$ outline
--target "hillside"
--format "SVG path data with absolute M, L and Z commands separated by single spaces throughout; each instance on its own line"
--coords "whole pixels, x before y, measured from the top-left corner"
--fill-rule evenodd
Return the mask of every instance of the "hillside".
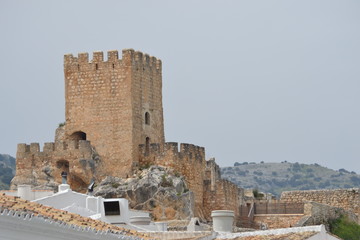
M 293 190 L 326 189 L 345 188 L 360 187 L 360 176 L 354 172 L 350 172 L 344 169 L 341 169 L 337 171 L 315 164 L 307 164 L 291 163 L 285 161 L 281 163 L 246 163 L 248 162 L 240 163 L 236 162 L 233 167 L 225 167 L 221 168 L 221 173 L 222 177 L 235 183 L 240 187 L 257 189 L 262 192 L 271 193 L 279 196 L 282 191 Z
M 14 177 L 15 173 L 15 158 L 14 158 L 9 155 L 4 154 L 0 154 L 0 190 L 9 189 L 9 185 L 12 178 Z

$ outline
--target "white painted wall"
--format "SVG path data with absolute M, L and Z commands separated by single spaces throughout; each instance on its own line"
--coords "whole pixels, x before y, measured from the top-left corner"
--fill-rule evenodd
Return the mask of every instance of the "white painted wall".
M 23 188 L 18 189 L 17 191 L 8 191 L 4 190 L 0 192 L 3 193 L 7 194 L 5 195 L 13 196 L 17 196 L 23 199 L 32 201 L 33 200 L 41 198 L 48 196 L 50 196 L 54 194 L 54 191 L 46 190 L 31 190 L 30 188 L 30 192 L 26 192 Z M 27 186 L 31 187 L 28 185 L 27 185 Z
M 63 191 L 55 194 L 51 196 L 46 197 L 34 200 L 34 202 L 36 202 L 44 205 L 53 207 L 58 209 L 62 209 L 66 207 L 70 206 L 74 204 L 85 208 L 86 206 L 86 201 L 87 195 L 75 192 L 71 191 L 73 190 L 68 189 L 68 190 Z
M 103 199 L 102 202 L 115 201 L 119 201 L 120 205 L 120 215 L 118 216 L 105 216 L 105 213 L 104 204 L 101 204 L 100 209 L 101 217 L 101 221 L 102 221 L 113 224 L 124 223 L 128 223 L 130 222 L 129 209 L 129 204 L 127 199 L 121 198 L 114 198 L 110 199 Z

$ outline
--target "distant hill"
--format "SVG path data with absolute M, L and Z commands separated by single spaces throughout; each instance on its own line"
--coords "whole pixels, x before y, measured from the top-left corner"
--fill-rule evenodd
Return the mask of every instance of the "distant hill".
M 13 177 L 14 177 L 15 173 L 15 168 L 16 170 L 15 163 L 15 158 L 5 154 L 0 154 L 0 190 L 9 189 L 10 182 Z
M 262 192 L 269 193 L 279 196 L 282 191 L 295 190 L 325 189 L 346 188 L 360 187 L 360 176 L 354 172 L 350 172 L 344 169 L 341 169 L 337 171 L 315 164 L 306 164 L 292 163 L 285 161 L 281 163 L 247 163 L 249 162 L 240 163 L 236 162 L 233 167 L 225 167 L 221 168 L 221 173 L 222 177 L 231 181 L 243 188 L 250 188 L 257 189 Z

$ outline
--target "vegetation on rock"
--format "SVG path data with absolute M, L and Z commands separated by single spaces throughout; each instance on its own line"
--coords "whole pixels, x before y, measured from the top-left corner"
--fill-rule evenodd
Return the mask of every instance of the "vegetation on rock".
M 9 189 L 10 185 L 10 181 L 11 181 L 15 174 L 15 168 L 16 170 L 15 163 L 15 158 L 14 158 L 9 155 L 4 154 L 0 154 L 0 190 L 2 190 Z
M 194 205 L 193 200 L 193 194 L 189 190 L 183 177 L 169 169 L 158 166 L 148 166 L 138 172 L 133 177 L 125 179 L 108 176 L 95 188 L 94 195 L 109 198 L 125 198 L 129 200 L 129 204 L 132 209 L 150 211 L 154 220 L 190 219 L 194 215 L 192 206 Z
M 341 217 L 337 219 L 330 222 L 330 232 L 339 237 L 346 240 L 358 240 L 360 235 L 360 225 L 356 224 L 355 222 L 351 221 L 344 216 L 341 216 Z

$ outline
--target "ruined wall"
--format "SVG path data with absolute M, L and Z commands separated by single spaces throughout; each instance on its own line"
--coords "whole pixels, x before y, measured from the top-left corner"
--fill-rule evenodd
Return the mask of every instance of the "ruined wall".
M 238 222 L 240 216 L 239 209 L 241 203 L 241 199 L 242 193 L 240 188 L 239 188 L 233 183 L 227 180 L 221 179 L 217 179 L 215 183 L 215 188 L 213 191 L 211 185 L 212 185 L 211 181 L 206 181 L 204 187 L 204 207 L 205 209 L 204 214 L 205 218 L 209 221 L 211 220 L 211 211 L 216 210 L 231 210 L 235 212 L 236 222 Z
M 184 176 L 188 188 L 195 193 L 195 213 L 197 216 L 202 215 L 203 195 L 203 182 L 205 177 L 204 172 L 206 164 L 205 157 L 205 148 L 189 144 L 181 143 L 179 151 L 178 143 L 170 142 L 163 145 L 159 144 L 151 144 L 149 148 L 144 145 L 140 145 L 140 153 L 139 162 L 140 166 L 151 165 L 157 165 L 172 168 L 176 172 Z
M 122 59 L 118 59 L 118 51 L 109 51 L 106 62 L 102 52 L 93 52 L 93 60 L 89 61 L 88 53 L 80 53 L 77 58 L 70 54 L 65 56 L 64 61 L 65 85 L 66 114 L 65 139 L 83 139 L 90 140 L 100 155 L 104 163 L 102 176 L 109 175 L 125 177 L 131 174 L 133 166 L 136 162 L 138 154 L 138 145 L 152 142 L 163 143 L 164 137 L 162 95 L 161 61 L 146 54 L 129 49 L 122 51 Z M 148 118 L 145 123 L 145 114 Z
M 239 223 L 240 217 L 240 205 L 243 204 L 244 194 L 244 190 L 237 187 L 237 185 L 227 180 L 221 179 L 220 168 L 216 163 L 214 157 L 206 162 L 206 166 L 205 173 L 206 178 L 204 181 L 204 211 L 204 215 L 207 220 L 211 221 L 211 210 L 220 210 L 225 209 L 234 211 L 236 217 L 235 221 Z
M 159 144 L 151 144 L 148 149 L 145 145 L 140 145 L 140 153 L 139 162 L 140 166 L 158 165 L 171 168 L 176 172 L 184 176 L 188 187 L 195 194 L 195 216 L 211 221 L 211 211 L 220 209 L 233 210 L 238 218 L 239 214 L 239 206 L 243 197 L 243 192 L 234 183 L 221 179 L 219 166 L 215 163 L 215 159 L 205 160 L 205 148 L 193 145 L 181 143 L 179 151 L 178 147 L 178 143 L 174 143 L 170 142 L 163 145 Z
M 11 183 L 11 189 L 16 189 L 18 184 L 29 184 L 36 188 L 47 189 L 51 188 L 55 190 L 57 186 L 61 181 L 61 172 L 65 170 L 68 174 L 68 182 L 72 189 L 76 189 L 78 191 L 85 191 L 92 178 L 96 172 L 96 168 L 98 165 L 96 154 L 93 150 L 89 141 L 82 140 L 78 141 L 72 140 L 67 141 L 52 143 L 45 143 L 44 146 L 43 151 L 40 151 L 39 143 L 23 144 L 18 144 L 16 159 L 16 174 Z
M 347 189 L 325 190 L 319 190 L 297 191 L 286 191 L 281 194 L 281 202 L 294 202 L 298 203 L 307 201 L 311 201 L 329 205 L 331 206 L 343 208 L 343 209 L 354 212 L 356 215 L 360 216 L 360 188 L 355 188 L 351 189 Z
M 329 224 L 331 221 L 336 219 L 342 216 L 347 216 L 348 220 L 359 223 L 359 219 L 357 215 L 352 212 L 347 211 L 342 208 L 332 206 L 315 202 L 306 202 L 304 205 L 304 214 L 305 216 L 298 222 L 297 226 L 306 226 L 319 225 L 323 224 L 325 225 L 327 230 L 329 231 Z
M 259 224 L 262 228 L 266 229 L 287 228 L 296 226 L 296 225 L 301 218 L 303 218 L 304 214 L 258 214 L 254 215 L 254 221 Z
M 122 59 L 119 60 L 118 51 L 108 51 L 106 61 L 102 52 L 94 52 L 91 62 L 88 53 L 80 53 L 76 58 L 71 54 L 65 55 L 64 60 L 66 115 L 65 125 L 57 129 L 54 143 L 46 143 L 42 152 L 37 144 L 19 144 L 17 156 L 17 173 L 12 182 L 13 189 L 19 184 L 29 184 L 40 187 L 56 186 L 60 181 L 60 174 L 63 170 L 69 173 L 69 182 L 73 190 L 82 191 L 94 176 L 98 181 L 108 175 L 125 178 L 131 175 L 134 169 L 151 164 L 168 167 L 185 177 L 187 186 L 195 195 L 195 215 L 210 221 L 211 210 L 220 209 L 227 209 L 234 210 L 238 215 L 239 195 L 240 191 L 235 184 L 221 179 L 219 168 L 214 159 L 205 162 L 205 148 L 189 144 L 180 144 L 180 150 L 177 143 L 165 143 L 164 132 L 162 97 L 162 65 L 160 60 L 132 49 L 122 50 Z M 94 152 L 100 157 L 94 159 Z

